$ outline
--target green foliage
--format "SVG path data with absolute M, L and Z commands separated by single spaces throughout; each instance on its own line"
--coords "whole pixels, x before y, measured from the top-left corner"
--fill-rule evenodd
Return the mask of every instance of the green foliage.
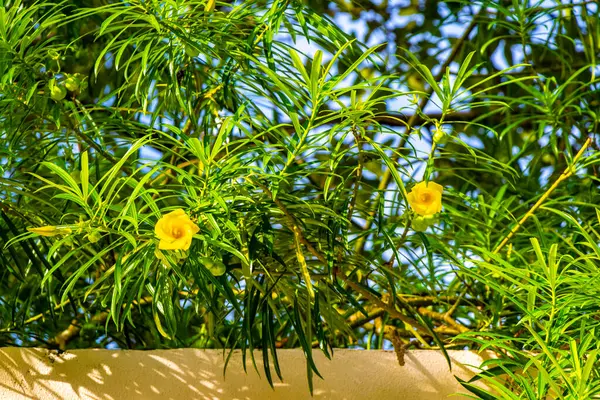
M 471 382 L 461 383 L 481 398 L 600 398 L 598 299 L 600 220 L 595 144 L 573 159 L 598 130 L 600 104 L 597 60 L 600 38 L 597 2 L 526 2 L 522 1 L 440 2 L 302 2 L 295 0 L 225 2 L 205 0 L 132 1 L 84 0 L 58 3 L 3 0 L 0 13 L 0 345 L 13 346 L 141 348 L 201 347 L 243 350 L 245 364 L 255 364 L 255 350 L 261 350 L 267 380 L 286 375 L 277 362 L 278 348 L 301 347 L 306 355 L 309 388 L 319 372 L 311 353 L 318 350 L 331 357 L 334 348 L 457 348 L 488 349 L 498 353 Z M 163 214 L 182 208 L 199 228 L 189 250 L 159 250 L 154 227 Z M 443 212 L 433 217 L 419 217 L 410 208 L 406 195 L 420 180 L 432 180 L 444 186 Z M 366 31 L 356 39 L 340 20 L 362 20 Z M 525 222 L 517 223 L 538 200 L 542 203 Z M 492 389 L 477 387 L 484 380 Z

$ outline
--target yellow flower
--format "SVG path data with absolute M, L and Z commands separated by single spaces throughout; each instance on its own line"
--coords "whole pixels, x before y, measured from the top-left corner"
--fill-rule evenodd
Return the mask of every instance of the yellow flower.
M 51 237 L 59 234 L 60 232 L 61 231 L 54 226 L 41 226 L 43 227 L 28 228 L 26 229 L 30 232 L 43 236 Z
M 433 215 L 441 211 L 442 207 L 442 197 L 443 187 L 435 182 L 424 182 L 424 181 L 415 185 L 407 197 L 409 204 L 416 213 L 424 216 Z
M 186 250 L 190 247 L 193 235 L 199 231 L 198 226 L 193 222 L 190 219 L 182 209 L 177 209 L 172 212 L 162 216 L 155 226 L 155 234 L 160 240 L 158 248 L 161 250 Z

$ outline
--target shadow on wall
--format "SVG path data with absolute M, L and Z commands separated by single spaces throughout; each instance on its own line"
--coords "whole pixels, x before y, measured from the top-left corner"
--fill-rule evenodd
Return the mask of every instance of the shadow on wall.
M 301 350 L 279 350 L 278 354 L 284 381 L 275 383 L 274 391 L 268 384 L 267 380 L 256 372 L 248 360 L 248 374 L 243 371 L 241 353 L 237 350 L 230 360 L 225 378 L 223 374 L 224 357 L 221 350 L 180 349 L 148 351 L 76 350 L 58 355 L 45 349 L 2 348 L 0 352 L 0 399 L 158 399 L 165 400 L 196 399 L 226 400 L 241 399 L 310 399 L 306 375 L 306 363 Z M 479 365 L 483 359 L 475 353 L 463 351 L 449 351 L 454 366 L 451 373 L 442 354 L 434 351 L 412 351 L 407 353 L 405 366 L 400 366 L 393 352 L 374 351 L 337 350 L 332 360 L 327 360 L 321 353 L 315 352 L 315 360 L 324 380 L 316 377 L 314 381 L 314 399 L 386 399 L 437 400 L 462 391 L 453 374 L 468 380 L 474 373 L 467 365 Z M 261 357 L 258 353 L 256 359 L 259 371 L 263 375 Z

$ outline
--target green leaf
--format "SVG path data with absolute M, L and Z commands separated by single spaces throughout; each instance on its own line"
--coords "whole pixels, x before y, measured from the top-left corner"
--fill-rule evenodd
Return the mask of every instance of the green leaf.
M 83 201 L 87 201 L 87 198 L 89 194 L 89 175 L 88 154 L 85 150 L 81 155 L 81 171 L 80 176 Z

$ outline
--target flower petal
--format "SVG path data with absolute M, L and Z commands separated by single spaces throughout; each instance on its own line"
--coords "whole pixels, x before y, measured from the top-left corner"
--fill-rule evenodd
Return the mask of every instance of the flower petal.
M 429 180 L 427 188 L 430 189 L 431 189 L 441 194 L 443 193 L 443 186 L 439 184 Z
M 154 230 L 157 237 L 158 237 L 161 239 L 167 237 L 166 233 L 165 232 L 165 225 L 166 221 L 163 216 L 157 223 Z
M 179 208 L 165 215 L 164 217 L 171 217 L 186 216 L 185 212 L 183 209 Z

